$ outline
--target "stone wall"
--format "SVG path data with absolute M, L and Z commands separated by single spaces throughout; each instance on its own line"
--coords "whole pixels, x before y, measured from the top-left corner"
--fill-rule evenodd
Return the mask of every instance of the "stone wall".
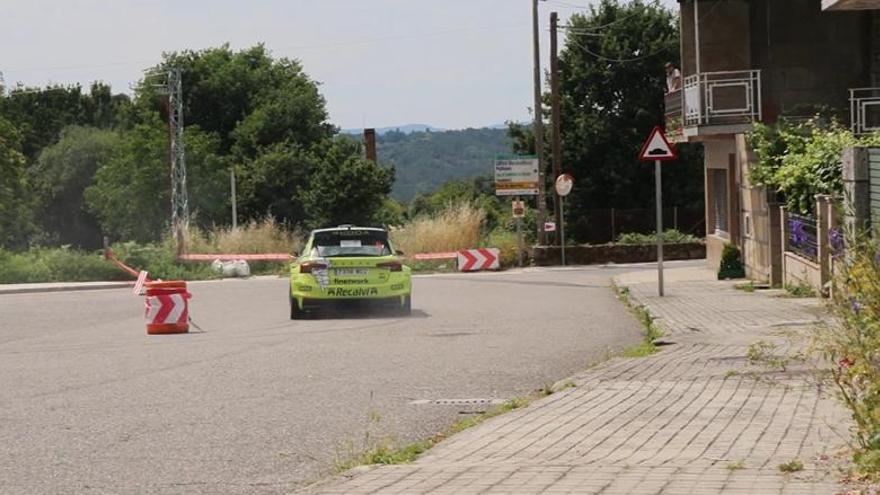
M 821 273 L 819 265 L 790 252 L 786 252 L 783 256 L 784 276 L 784 284 L 787 286 L 809 286 L 818 293 L 821 293 L 823 286 L 821 279 Z
M 656 245 L 627 245 L 607 244 L 605 245 L 590 245 L 566 247 L 566 263 L 573 265 L 582 265 L 612 263 L 622 264 L 627 263 L 652 262 L 656 260 Z M 703 259 L 706 255 L 706 246 L 702 243 L 664 244 L 664 260 L 670 261 L 677 260 Z M 533 256 L 534 264 L 538 266 L 553 266 L 561 264 L 561 250 L 557 247 L 546 246 L 533 248 Z

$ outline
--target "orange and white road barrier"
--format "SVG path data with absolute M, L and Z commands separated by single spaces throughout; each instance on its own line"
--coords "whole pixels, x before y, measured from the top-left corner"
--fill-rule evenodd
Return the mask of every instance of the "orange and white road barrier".
M 185 281 L 169 281 L 167 282 L 145 282 L 146 291 L 145 314 L 147 334 L 151 335 L 164 334 L 174 334 L 187 333 L 189 329 L 188 301 L 191 297 Z
M 459 250 L 458 254 L 458 270 L 463 272 L 489 270 L 498 270 L 500 267 L 500 250 L 497 248 L 480 248 L 476 249 Z

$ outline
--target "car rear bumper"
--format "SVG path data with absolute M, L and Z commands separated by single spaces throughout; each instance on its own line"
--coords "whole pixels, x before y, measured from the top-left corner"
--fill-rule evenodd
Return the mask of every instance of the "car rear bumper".
M 407 295 L 399 295 L 401 296 L 374 298 L 356 298 L 334 299 L 318 299 L 305 297 L 301 298 L 294 298 L 299 302 L 301 310 L 308 311 L 322 311 L 327 310 L 335 312 L 356 312 L 370 310 L 378 310 L 383 309 L 394 310 L 403 308 Z

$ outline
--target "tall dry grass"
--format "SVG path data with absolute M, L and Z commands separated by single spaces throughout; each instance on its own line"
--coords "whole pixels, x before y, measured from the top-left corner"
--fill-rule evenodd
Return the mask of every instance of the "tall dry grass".
M 188 229 L 186 239 L 187 251 L 191 253 L 204 253 L 211 254 L 215 253 L 234 254 L 269 253 L 291 253 L 300 250 L 304 242 L 305 235 L 300 231 L 290 231 L 271 217 L 267 217 L 261 220 L 253 220 L 234 229 L 230 227 L 222 227 L 211 230 L 205 230 L 192 225 Z
M 437 214 L 429 216 L 422 216 L 414 219 L 401 227 L 392 229 L 390 235 L 395 248 L 403 251 L 408 255 L 419 253 L 454 251 L 478 246 L 481 239 L 483 226 L 486 219 L 485 211 L 469 202 L 463 202 L 455 204 L 451 204 Z

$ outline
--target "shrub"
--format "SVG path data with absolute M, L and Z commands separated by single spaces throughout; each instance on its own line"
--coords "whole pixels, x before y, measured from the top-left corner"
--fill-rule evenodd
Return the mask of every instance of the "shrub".
M 0 283 L 78 282 L 89 281 L 126 280 L 130 277 L 110 263 L 105 260 L 100 252 L 84 252 L 63 247 L 54 249 L 44 248 L 35 248 L 22 252 L 13 252 L 0 250 Z
M 500 262 L 502 267 L 515 267 L 518 263 L 518 243 L 516 233 L 501 229 L 495 229 L 488 237 L 484 246 L 498 248 L 500 251 Z M 523 263 L 527 263 L 529 257 L 527 252 L 523 252 Z
M 727 243 L 723 248 L 720 266 L 717 276 L 719 280 L 727 279 L 744 278 L 745 274 L 740 250 L 735 244 Z
M 234 229 L 230 227 L 222 227 L 207 231 L 191 225 L 188 230 L 186 237 L 187 252 L 211 254 L 215 253 L 238 254 L 261 253 L 292 253 L 301 249 L 305 235 L 301 231 L 291 230 L 276 221 L 273 217 L 269 216 L 261 220 L 253 220 Z
M 468 202 L 461 202 L 456 204 L 451 204 L 437 214 L 420 216 L 400 227 L 391 230 L 390 235 L 395 248 L 403 251 L 409 255 L 418 253 L 454 251 L 460 249 L 473 248 L 480 245 L 482 230 L 486 216 L 485 211 Z
M 633 233 L 624 233 L 619 235 L 615 243 L 625 245 L 655 245 L 657 242 L 657 236 L 655 232 L 649 234 Z M 690 234 L 683 233 L 674 229 L 664 230 L 664 243 L 671 244 L 700 242 L 701 239 Z
M 820 334 L 824 356 L 831 365 L 831 374 L 843 403 L 850 411 L 855 424 L 853 431 L 856 446 L 854 459 L 864 473 L 875 476 L 880 474 L 880 358 L 880 264 L 880 250 L 877 242 L 847 234 L 847 251 L 835 264 L 831 306 L 836 316 L 835 325 Z
M 782 119 L 775 125 L 756 124 L 749 136 L 749 141 L 757 156 L 757 163 L 749 170 L 749 178 L 756 185 L 766 186 L 771 190 L 784 193 L 787 208 L 792 212 L 811 213 L 814 207 L 816 194 L 841 194 L 843 190 L 842 170 L 840 159 L 843 148 L 847 146 L 880 146 L 880 133 L 857 137 L 837 122 L 828 122 L 818 116 L 804 122 L 794 122 Z

